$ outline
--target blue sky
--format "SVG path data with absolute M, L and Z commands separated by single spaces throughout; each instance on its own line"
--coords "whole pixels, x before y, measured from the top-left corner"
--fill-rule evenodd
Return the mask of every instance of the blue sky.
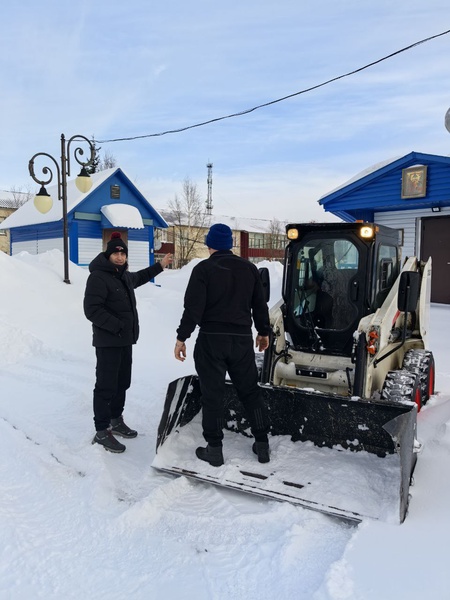
M 24 0 L 1 7 L 0 61 L 3 85 L 0 97 L 0 189 L 38 189 L 28 174 L 28 161 L 36 152 L 47 152 L 59 158 L 61 132 L 68 138 L 76 133 L 102 140 L 146 135 L 184 127 L 245 110 L 300 91 L 359 68 L 418 41 L 450 29 L 450 6 L 447 0 L 343 0 L 339 3 L 329 0 L 250 0 L 215 3 L 204 0 L 167 0 L 162 4 L 141 0 L 62 3 L 58 0 Z M 108 151 L 154 206 L 161 209 L 182 190 L 182 181 L 189 176 L 205 199 L 207 191 L 207 162 L 213 162 L 213 214 L 286 220 L 319 220 L 325 216 L 316 200 L 372 165 L 413 151 L 450 155 L 450 135 L 444 127 L 444 116 L 450 105 L 450 33 L 415 47 L 363 71 L 320 88 L 244 115 L 175 134 L 128 141 L 101 143 L 102 151 Z

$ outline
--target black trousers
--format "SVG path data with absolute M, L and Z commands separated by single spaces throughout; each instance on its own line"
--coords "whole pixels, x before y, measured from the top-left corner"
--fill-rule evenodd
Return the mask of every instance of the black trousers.
M 96 347 L 97 362 L 96 369 L 96 381 L 93 394 L 94 422 L 97 431 L 103 430 L 108 428 L 112 418 L 117 418 L 121 416 L 125 405 L 126 390 L 130 387 L 131 381 L 132 359 L 132 345 L 122 347 Z
M 199 380 L 202 397 L 202 416 L 203 436 L 210 446 L 222 446 L 223 435 L 224 417 L 223 396 L 224 398 L 226 371 L 228 373 L 237 393 L 239 400 L 243 405 L 250 424 L 252 433 L 256 441 L 267 441 L 269 426 L 266 408 L 258 384 L 258 377 L 252 335 L 214 334 L 199 332 L 194 352 L 195 365 Z

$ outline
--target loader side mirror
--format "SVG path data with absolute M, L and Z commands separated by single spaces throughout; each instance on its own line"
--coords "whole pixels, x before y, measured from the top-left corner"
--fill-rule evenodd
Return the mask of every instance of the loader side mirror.
M 263 289 L 265 301 L 268 303 L 270 299 L 270 276 L 268 268 L 264 267 L 260 267 L 258 270 Z
M 401 273 L 400 278 L 398 294 L 398 310 L 402 312 L 413 312 L 416 310 L 417 304 L 419 298 L 421 277 L 418 272 L 406 271 Z

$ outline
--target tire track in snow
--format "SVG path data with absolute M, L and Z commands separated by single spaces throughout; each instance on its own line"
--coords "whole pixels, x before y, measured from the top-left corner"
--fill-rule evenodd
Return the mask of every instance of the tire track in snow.
M 161 564 L 158 568 L 162 579 L 172 577 L 173 571 L 182 572 L 190 563 L 192 571 L 201 568 L 203 574 L 202 583 L 209 599 L 219 600 L 240 598 L 266 600 L 274 600 L 270 595 L 266 596 L 264 583 L 274 578 L 279 579 L 280 596 L 309 600 L 322 581 L 314 578 L 317 569 L 310 568 L 312 560 L 322 562 L 324 577 L 331 562 L 338 560 L 356 529 L 355 525 L 286 504 L 253 497 L 179 476 L 160 487 L 120 516 L 123 529 L 135 529 L 141 531 L 151 528 L 152 534 L 168 538 L 180 547 L 170 566 Z M 285 573 L 294 569 L 299 577 L 284 577 Z

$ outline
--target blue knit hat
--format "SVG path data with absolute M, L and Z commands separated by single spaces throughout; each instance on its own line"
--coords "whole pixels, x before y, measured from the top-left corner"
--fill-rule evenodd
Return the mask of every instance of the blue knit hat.
M 205 242 L 206 246 L 213 249 L 218 250 L 229 250 L 233 247 L 233 243 L 232 230 L 226 225 L 221 223 L 212 225 L 206 237 Z

